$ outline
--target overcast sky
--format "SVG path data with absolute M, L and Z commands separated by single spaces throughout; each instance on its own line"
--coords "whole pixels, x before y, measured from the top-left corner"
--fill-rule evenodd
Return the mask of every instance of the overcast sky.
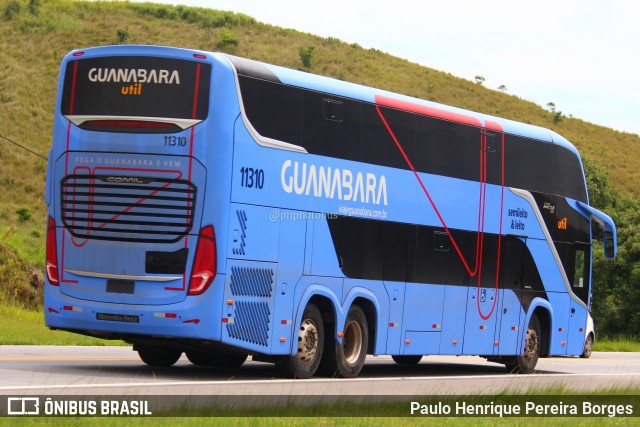
M 151 0 L 160 3 L 183 4 L 245 13 L 262 22 L 327 37 L 333 37 L 368 48 L 375 48 L 414 62 L 471 80 L 478 74 L 486 78 L 484 86 L 495 89 L 505 84 L 508 93 L 534 102 L 544 107 L 551 101 L 565 114 L 619 130 L 640 134 L 640 1 L 634 0 L 443 0 L 315 0 Z

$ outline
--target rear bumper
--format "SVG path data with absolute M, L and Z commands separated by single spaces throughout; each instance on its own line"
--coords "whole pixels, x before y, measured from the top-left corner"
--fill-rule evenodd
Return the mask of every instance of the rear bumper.
M 182 302 L 163 305 L 130 305 L 90 301 L 64 295 L 57 286 L 53 286 L 46 281 L 44 298 L 45 324 L 51 328 L 68 330 L 89 335 L 116 338 L 132 335 L 140 336 L 196 339 L 220 341 L 222 325 L 222 304 L 225 276 L 218 274 L 207 291 L 200 296 L 187 296 Z

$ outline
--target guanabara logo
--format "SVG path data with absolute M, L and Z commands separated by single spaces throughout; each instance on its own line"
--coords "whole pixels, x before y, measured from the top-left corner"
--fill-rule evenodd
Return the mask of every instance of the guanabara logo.
M 140 68 L 139 69 L 119 68 L 91 68 L 88 73 L 88 78 L 91 82 L 110 83 L 143 83 L 166 84 L 175 84 L 180 85 L 180 76 L 178 70 L 154 69 L 149 70 Z
M 282 164 L 281 175 L 281 185 L 285 192 L 308 196 L 322 197 L 355 202 L 387 205 L 387 189 L 385 176 L 372 173 L 354 172 L 348 169 L 342 169 L 325 166 L 318 166 L 301 162 L 287 160 Z

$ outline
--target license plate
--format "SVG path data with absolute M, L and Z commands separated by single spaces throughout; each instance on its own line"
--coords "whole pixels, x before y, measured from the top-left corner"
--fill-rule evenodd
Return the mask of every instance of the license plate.
M 135 315 L 112 314 L 110 313 L 96 313 L 96 320 L 111 321 L 123 322 L 132 323 L 139 323 L 139 316 Z

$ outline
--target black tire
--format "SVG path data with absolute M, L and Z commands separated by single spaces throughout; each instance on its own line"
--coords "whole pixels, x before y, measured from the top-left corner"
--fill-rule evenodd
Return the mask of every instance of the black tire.
M 368 329 L 366 316 L 361 307 L 355 305 L 350 308 L 345 320 L 343 331 L 344 335 L 341 343 L 334 339 L 327 344 L 325 353 L 322 364 L 322 370 L 327 375 L 335 377 L 354 378 L 360 373 L 364 365 L 368 346 Z
M 296 355 L 283 357 L 278 363 L 278 367 L 285 377 L 305 379 L 313 376 L 317 370 L 322 358 L 324 343 L 324 331 L 322 319 L 320 312 L 314 304 L 309 303 L 304 310 L 299 329 L 297 340 L 297 351 Z
M 221 369 L 238 369 L 247 359 L 248 355 L 244 354 L 223 353 L 196 351 L 188 351 L 186 354 L 188 360 L 194 365 L 203 366 Z
M 411 366 L 417 365 L 421 360 L 423 356 L 421 355 L 396 355 L 392 356 L 392 358 L 396 363 L 400 365 Z
M 593 342 L 594 342 L 593 335 L 589 334 L 586 339 L 585 342 L 584 348 L 583 349 L 583 353 L 579 356 L 582 358 L 587 358 L 591 357 L 592 352 Z
M 137 347 L 136 349 L 141 360 L 147 365 L 157 367 L 169 367 L 174 365 L 178 361 L 182 354 L 182 351 L 168 348 L 146 347 Z
M 540 353 L 542 341 L 542 334 L 539 320 L 534 313 L 531 318 L 528 326 L 523 355 L 519 355 L 505 363 L 506 368 L 508 372 L 513 373 L 529 374 L 533 372 L 540 356 Z

